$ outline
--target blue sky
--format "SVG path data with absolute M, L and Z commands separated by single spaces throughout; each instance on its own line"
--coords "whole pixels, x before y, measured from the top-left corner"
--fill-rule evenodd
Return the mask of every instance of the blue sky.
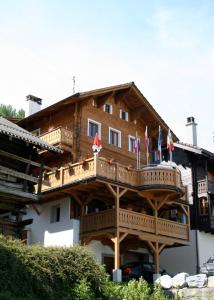
M 26 108 L 25 95 L 33 94 L 44 99 L 44 107 L 62 99 L 72 94 L 72 76 L 76 76 L 76 91 L 83 91 L 111 85 L 134 81 L 145 96 L 181 140 L 185 141 L 185 123 L 188 116 L 195 116 L 198 126 L 198 145 L 214 151 L 213 136 L 214 127 L 212 123 L 214 103 L 214 22 L 213 18 L 214 10 L 214 1 L 190 0 L 186 1 L 178 0 L 165 1 L 125 0 L 92 0 L 88 1 L 58 0 L 0 0 L 0 79 L 1 85 L 0 102 Z

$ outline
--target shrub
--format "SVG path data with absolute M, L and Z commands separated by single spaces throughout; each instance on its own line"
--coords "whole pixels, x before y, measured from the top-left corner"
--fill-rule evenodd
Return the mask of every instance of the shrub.
M 100 296 L 104 285 L 107 280 L 107 276 L 102 266 L 100 266 L 86 248 L 80 246 L 69 248 L 57 248 L 37 246 L 26 246 L 20 241 L 10 238 L 6 238 L 0 235 L 0 283 L 1 299 L 33 299 L 33 300 L 40 299 L 52 300 L 57 299 L 73 299 L 73 289 L 79 292 L 80 294 L 90 290 L 96 297 Z

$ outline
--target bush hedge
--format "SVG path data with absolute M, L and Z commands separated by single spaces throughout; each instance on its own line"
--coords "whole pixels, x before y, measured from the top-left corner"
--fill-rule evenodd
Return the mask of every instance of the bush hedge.
M 30 246 L 26 246 L 20 241 L 0 235 L 0 300 L 91 300 L 167 300 L 167 298 L 159 286 L 149 286 L 147 282 L 142 279 L 138 280 L 132 280 L 127 283 L 118 284 L 110 281 L 103 267 L 97 263 L 86 247 L 78 246 L 67 248 L 45 247 L 36 245 Z
M 45 247 L 36 245 L 30 246 L 26 246 L 20 241 L 4 237 L 0 234 L 0 299 L 11 300 L 28 300 L 47 299 L 45 300 L 66 299 L 84 299 L 81 292 L 91 296 L 87 299 L 100 298 L 108 277 L 102 266 L 97 263 L 93 257 L 85 247 L 77 246 L 69 248 L 61 248 Z M 74 290 L 76 294 L 80 296 L 74 296 Z

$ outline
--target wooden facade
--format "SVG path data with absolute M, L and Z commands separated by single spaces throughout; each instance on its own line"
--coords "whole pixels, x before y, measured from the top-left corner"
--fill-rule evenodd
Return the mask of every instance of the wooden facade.
M 197 147 L 193 147 L 181 143 L 176 145 L 176 150 L 174 156 L 176 162 L 185 166 L 190 166 L 192 170 L 193 200 L 193 204 L 190 209 L 191 217 L 191 229 L 194 229 L 210 233 L 214 233 L 214 154 L 204 149 Z
M 159 269 L 159 255 L 164 248 L 189 244 L 189 205 L 185 197 L 186 191 L 181 181 L 181 175 L 178 169 L 168 166 L 152 166 L 146 165 L 146 150 L 143 142 L 146 125 L 148 127 L 150 142 L 150 164 L 154 161 L 152 152 L 157 148 L 158 128 L 161 124 L 165 143 L 168 128 L 165 123 L 133 83 L 76 94 L 49 107 L 21 121 L 20 125 L 31 131 L 39 130 L 42 139 L 64 150 L 64 154 L 55 157 L 45 152 L 41 153 L 45 161 L 53 170 L 44 173 L 42 189 L 44 201 L 51 201 L 65 195 L 69 196 L 75 204 L 76 209 L 72 213 L 74 218 L 80 218 L 80 239 L 83 244 L 87 244 L 93 240 L 98 240 L 114 249 L 114 269 L 120 269 L 120 254 L 130 249 L 145 247 L 153 254 L 157 273 Z M 133 150 L 133 140 L 137 135 L 141 140 L 141 168 L 136 170 L 136 154 Z M 99 155 L 93 155 L 92 145 L 95 132 L 97 132 L 102 144 L 102 149 Z M 172 133 L 174 140 L 177 137 Z
M 24 226 L 30 224 L 33 220 L 27 220 L 23 221 L 22 217 L 25 212 L 25 205 L 31 203 L 37 203 L 41 195 L 41 189 L 43 177 L 42 173 L 44 168 L 37 150 L 43 148 L 47 149 L 46 145 L 41 141 L 11 122 L 3 118 L 0 118 L 0 199 L 0 233 L 7 235 L 12 235 L 18 237 L 21 233 Z M 35 186 L 37 186 L 37 190 L 36 192 Z M 50 147 L 54 150 L 54 147 Z M 45 167 L 49 170 L 49 167 Z

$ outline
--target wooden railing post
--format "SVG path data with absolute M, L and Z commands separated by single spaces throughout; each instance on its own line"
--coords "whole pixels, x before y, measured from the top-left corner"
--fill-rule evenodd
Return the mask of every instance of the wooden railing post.
M 64 183 L 64 169 L 62 166 L 60 169 L 60 182 L 62 186 Z

